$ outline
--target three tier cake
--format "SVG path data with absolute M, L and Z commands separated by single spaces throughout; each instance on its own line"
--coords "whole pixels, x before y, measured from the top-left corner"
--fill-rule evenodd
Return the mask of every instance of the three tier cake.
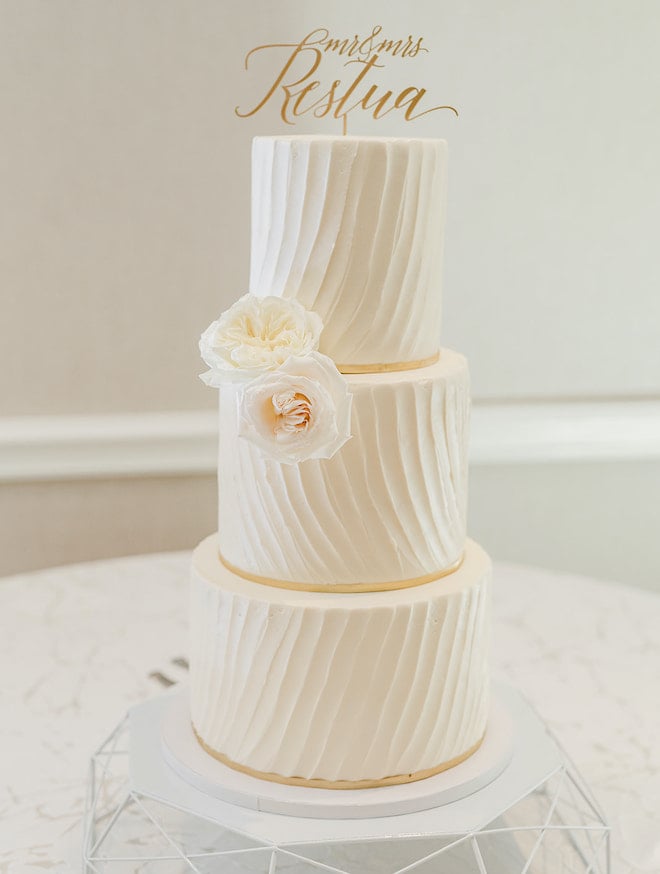
M 202 378 L 219 389 L 219 532 L 201 543 L 194 553 L 191 598 L 191 716 L 196 736 L 204 749 L 227 765 L 268 780 L 330 788 L 357 788 L 418 780 L 458 764 L 477 749 L 485 733 L 488 711 L 489 557 L 466 536 L 467 453 L 470 379 L 465 358 L 440 346 L 441 271 L 446 183 L 446 143 L 427 139 L 293 136 L 257 138 L 253 144 L 251 290 L 204 333 L 200 346 L 210 369 Z

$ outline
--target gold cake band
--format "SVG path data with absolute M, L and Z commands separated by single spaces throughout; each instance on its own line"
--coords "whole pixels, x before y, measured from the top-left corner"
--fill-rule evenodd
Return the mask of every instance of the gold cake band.
M 419 781 L 436 775 L 458 765 L 466 760 L 478 750 L 484 740 L 484 735 L 465 752 L 435 767 L 408 773 L 390 776 L 379 779 L 343 780 L 332 780 L 317 778 L 288 777 L 271 772 L 264 772 L 236 762 L 212 748 L 202 739 L 193 725 L 193 731 L 198 742 L 204 751 L 223 764 L 237 771 L 256 778 L 282 784 L 311 788 L 332 789 L 336 790 L 377 788 L 382 786 L 397 785 Z
M 244 571 L 227 561 L 218 550 L 218 557 L 222 565 L 232 573 L 248 581 L 277 588 L 299 591 L 326 593 L 339 593 L 344 594 L 389 591 L 415 587 L 435 581 L 453 573 L 459 569 L 463 561 L 463 553 L 452 565 L 441 571 L 437 571 L 418 577 L 407 579 L 383 582 L 325 585 L 282 580 L 261 576 Z
M 347 374 L 374 373 L 404 371 L 422 368 L 429 366 L 437 362 L 440 356 L 439 350 L 433 355 L 426 358 L 412 361 L 384 363 L 362 364 L 337 364 L 336 366 L 340 373 Z

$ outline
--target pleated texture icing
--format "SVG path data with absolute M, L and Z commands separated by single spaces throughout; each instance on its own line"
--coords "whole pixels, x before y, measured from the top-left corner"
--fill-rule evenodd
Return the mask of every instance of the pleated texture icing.
M 469 420 L 469 376 L 465 357 L 444 349 L 437 364 L 414 371 L 346 376 L 353 396 L 351 430 L 353 436 L 333 458 L 286 465 L 265 458 L 259 449 L 238 435 L 238 389 L 230 384 L 220 389 L 219 490 L 219 550 L 225 561 L 248 575 L 325 586 L 403 581 L 444 571 L 459 560 L 465 543 L 467 488 L 467 451 Z
M 478 545 L 469 540 L 462 569 L 442 580 L 412 589 L 366 594 L 296 593 L 244 581 L 230 573 L 217 562 L 217 540 L 212 536 L 199 545 L 193 559 L 191 614 L 191 713 L 196 732 L 209 747 L 239 764 L 264 772 L 310 779 L 345 780 L 378 779 L 433 768 L 469 750 L 484 734 L 488 707 L 488 650 L 490 559 Z
M 439 346 L 441 307 L 441 265 L 445 216 L 446 143 L 440 140 L 297 136 L 255 138 L 253 143 L 252 178 L 252 225 L 250 290 L 253 294 L 293 297 L 325 321 L 320 350 L 340 364 L 366 364 L 417 361 L 434 356 Z

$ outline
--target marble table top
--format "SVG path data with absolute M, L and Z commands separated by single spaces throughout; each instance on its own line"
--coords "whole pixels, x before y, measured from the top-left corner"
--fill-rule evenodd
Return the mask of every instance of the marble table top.
M 134 557 L 70 566 L 0 580 L 0 703 L 2 739 L 0 750 L 0 874 L 29 874 L 76 871 L 88 758 L 129 706 L 161 691 L 167 682 L 184 679 L 187 644 L 187 582 L 190 554 L 178 553 Z M 520 688 L 532 701 L 581 771 L 613 826 L 613 874 L 636 874 L 660 871 L 660 597 L 649 592 L 575 576 L 501 563 L 495 566 L 493 663 L 496 673 Z

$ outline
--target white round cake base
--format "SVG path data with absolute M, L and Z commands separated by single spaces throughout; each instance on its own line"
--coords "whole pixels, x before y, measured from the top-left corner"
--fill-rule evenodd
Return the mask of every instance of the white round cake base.
M 163 754 L 166 761 L 179 777 L 208 796 L 242 807 L 272 813 L 315 818 L 351 819 L 400 815 L 426 810 L 454 802 L 481 790 L 499 776 L 509 763 L 513 753 L 513 723 L 507 704 L 495 688 L 485 737 L 479 749 L 465 761 L 437 775 L 411 783 L 366 789 L 336 790 L 291 786 L 255 778 L 224 765 L 203 750 L 195 738 L 191 725 L 187 689 L 174 694 L 162 720 L 161 733 Z

